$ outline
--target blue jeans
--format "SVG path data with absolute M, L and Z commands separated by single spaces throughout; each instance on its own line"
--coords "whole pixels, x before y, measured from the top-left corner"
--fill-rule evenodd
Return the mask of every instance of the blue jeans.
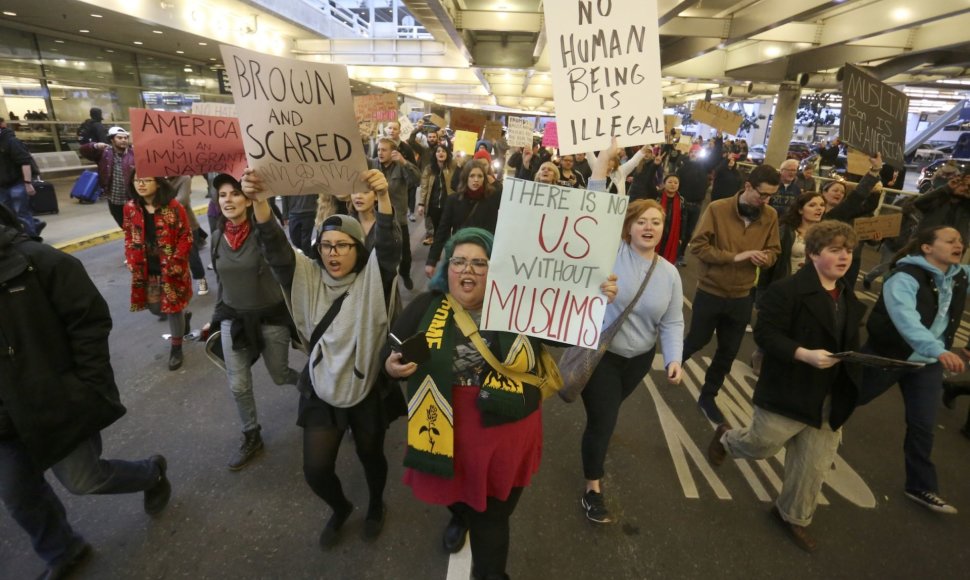
M 81 539 L 68 523 L 65 508 L 44 477 L 44 473 L 34 465 L 22 443 L 15 439 L 0 440 L 0 498 L 11 516 L 29 535 L 35 551 L 48 565 L 53 564 Z M 158 482 L 160 474 L 156 465 L 148 460 L 133 462 L 101 459 L 102 443 L 99 433 L 78 445 L 70 454 L 52 467 L 52 472 L 68 491 L 76 495 L 132 493 L 148 489 Z
M 25 232 L 29 235 L 36 235 L 35 222 L 30 209 L 29 198 L 24 183 L 19 182 L 8 186 L 4 186 L 0 187 L 0 201 L 15 213 L 17 217 L 24 226 Z
M 905 460 L 906 480 L 905 489 L 913 491 L 928 491 L 937 494 L 939 490 L 936 469 L 930 458 L 932 452 L 937 414 L 942 394 L 943 367 L 939 362 L 918 369 L 886 371 L 873 367 L 864 367 L 863 382 L 861 392 L 860 405 L 868 403 L 898 382 L 903 396 L 905 410 L 906 430 L 903 447 Z M 861 351 L 876 354 L 864 347 Z
M 223 320 L 221 324 L 221 336 L 230 390 L 235 401 L 244 432 L 255 429 L 258 425 L 256 406 L 253 388 L 249 349 L 234 350 L 232 346 L 231 328 L 232 320 Z M 265 366 L 275 384 L 279 385 L 290 384 L 295 385 L 299 377 L 299 373 L 288 366 L 288 355 L 290 344 L 290 332 L 288 328 L 281 326 L 264 325 L 261 327 L 264 346 L 261 353 Z

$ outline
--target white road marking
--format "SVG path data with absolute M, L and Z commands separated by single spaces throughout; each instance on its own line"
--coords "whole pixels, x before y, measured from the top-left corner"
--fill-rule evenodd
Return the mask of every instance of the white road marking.
M 471 577 L 472 561 L 470 546 L 470 539 L 466 539 L 464 546 L 460 551 L 450 556 L 446 580 L 469 580 Z

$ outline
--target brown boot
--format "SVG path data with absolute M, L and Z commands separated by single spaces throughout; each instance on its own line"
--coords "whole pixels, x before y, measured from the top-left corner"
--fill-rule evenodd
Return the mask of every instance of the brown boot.
M 727 456 L 727 451 L 721 441 L 722 436 L 730 429 L 727 424 L 721 423 L 716 429 L 708 448 L 708 456 L 711 463 L 716 467 L 722 465 Z
M 798 547 L 807 552 L 812 553 L 817 550 L 817 542 L 808 532 L 806 527 L 793 524 L 784 520 L 777 506 L 772 506 L 772 515 L 786 530 L 793 541 Z

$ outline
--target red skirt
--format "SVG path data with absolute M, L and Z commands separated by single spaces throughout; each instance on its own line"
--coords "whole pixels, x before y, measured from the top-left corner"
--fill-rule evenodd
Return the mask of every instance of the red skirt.
M 429 504 L 448 505 L 461 502 L 480 512 L 485 510 L 487 496 L 505 501 L 513 488 L 527 486 L 538 469 L 541 460 L 542 442 L 541 408 L 521 420 L 492 427 L 484 427 L 476 401 L 480 389 L 476 386 L 453 386 L 452 403 L 455 425 L 455 443 L 454 474 L 451 479 L 407 468 L 402 481 L 411 488 L 415 497 Z

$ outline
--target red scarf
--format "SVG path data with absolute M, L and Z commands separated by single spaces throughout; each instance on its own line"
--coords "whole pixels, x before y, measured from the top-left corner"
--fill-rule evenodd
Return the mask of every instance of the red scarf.
M 670 227 L 665 227 L 660 246 L 660 254 L 669 262 L 674 263 L 677 261 L 680 239 L 681 215 L 681 199 L 679 192 L 670 197 L 666 191 L 661 191 L 661 204 L 667 217 L 666 221 Z M 672 208 L 668 209 L 668 201 L 672 200 Z
M 476 201 L 483 199 L 485 195 L 485 188 L 484 186 L 476 190 L 471 189 L 467 189 L 465 193 L 466 198 L 471 200 Z
M 230 221 L 226 220 L 223 233 L 227 242 L 233 251 L 237 251 L 245 242 L 251 230 L 251 225 L 248 219 L 237 226 Z

